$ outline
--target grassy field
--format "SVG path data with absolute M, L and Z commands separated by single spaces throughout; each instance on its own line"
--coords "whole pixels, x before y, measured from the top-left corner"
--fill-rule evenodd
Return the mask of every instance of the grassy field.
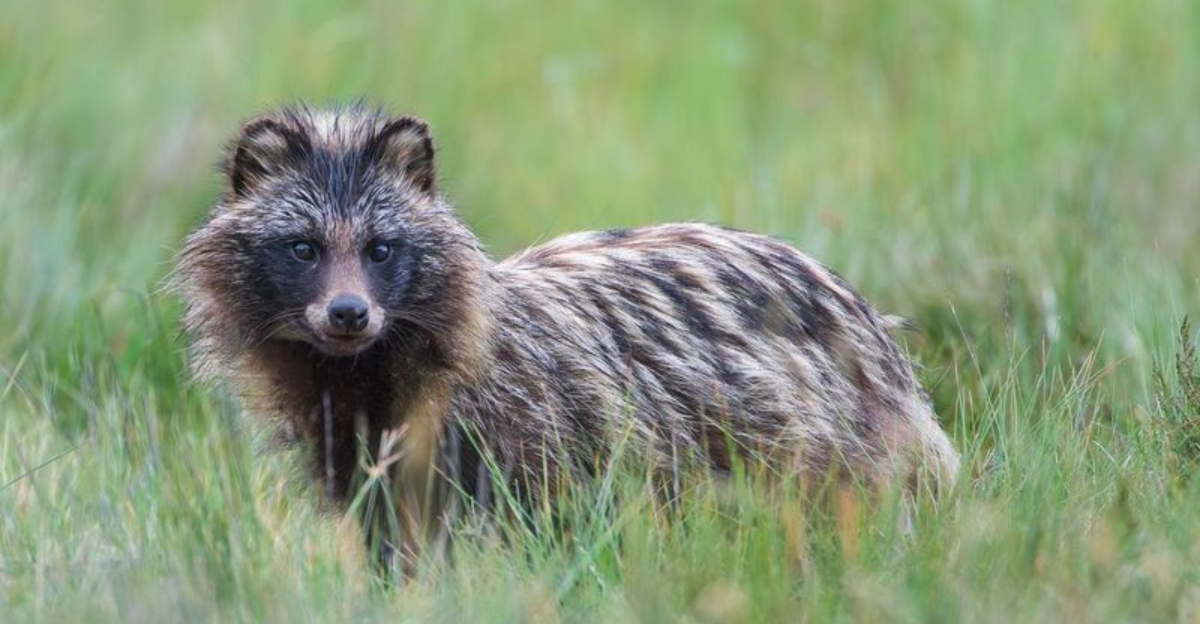
M 1200 399 L 1200 368 L 1184 318 L 1200 308 L 1200 7 L 1190 0 L 950 1 L 834 0 L 662 3 L 622 1 L 360 4 L 323 1 L 106 2 L 7 0 L 0 9 L 0 622 L 869 622 L 1200 621 Z M 498 257 L 566 231 L 685 219 L 719 222 L 782 236 L 836 268 L 882 309 L 916 319 L 923 331 L 906 338 L 967 467 L 956 493 L 917 510 L 912 531 L 898 531 L 895 504 L 867 507 L 848 497 L 827 508 L 805 508 L 749 483 L 727 496 L 702 488 L 683 503 L 685 514 L 666 519 L 647 502 L 636 474 L 567 499 L 575 532 L 458 539 L 457 563 L 399 588 L 379 587 L 365 569 L 352 523 L 321 511 L 295 471 L 295 456 L 271 450 L 226 395 L 188 383 L 176 301 L 157 291 L 185 232 L 199 221 L 220 188 L 212 164 L 238 122 L 266 106 L 302 99 L 320 103 L 361 97 L 429 118 L 440 142 L 442 185 Z

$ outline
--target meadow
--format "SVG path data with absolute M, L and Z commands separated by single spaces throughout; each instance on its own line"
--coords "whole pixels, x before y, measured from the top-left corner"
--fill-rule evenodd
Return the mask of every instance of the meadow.
M 1188 0 L 837 0 L 477 2 L 154 1 L 6 0 L 0 8 L 0 622 L 1200 622 L 1200 383 L 1195 318 L 1200 309 L 1200 4 Z M 274 449 L 225 391 L 190 382 L 175 300 L 160 288 L 186 232 L 200 221 L 221 189 L 214 163 L 240 122 L 269 105 L 362 99 L 428 118 L 438 139 L 442 187 L 498 258 L 565 231 L 676 221 L 716 222 L 772 234 L 794 243 L 842 274 L 883 311 L 912 318 L 921 330 L 903 337 L 965 464 L 957 488 L 937 502 L 923 501 L 904 530 L 895 504 L 866 505 L 851 496 L 819 509 L 745 481 L 730 492 L 699 488 L 667 517 L 644 494 L 639 476 L 620 472 L 562 502 L 575 530 L 567 536 L 513 530 L 505 540 L 478 526 L 462 526 L 453 567 L 428 570 L 405 586 L 385 586 L 365 566 L 353 522 L 321 509 L 290 453 Z

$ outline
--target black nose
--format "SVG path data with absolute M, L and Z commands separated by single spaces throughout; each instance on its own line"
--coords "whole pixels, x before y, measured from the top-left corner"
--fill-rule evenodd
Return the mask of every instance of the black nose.
M 359 332 L 367 327 L 369 320 L 369 309 L 366 302 L 357 296 L 340 296 L 333 300 L 328 309 L 330 325 L 343 332 Z

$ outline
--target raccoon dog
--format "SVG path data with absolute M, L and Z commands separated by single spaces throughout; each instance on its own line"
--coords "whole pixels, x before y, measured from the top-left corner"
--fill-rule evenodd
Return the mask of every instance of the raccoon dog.
M 186 304 L 185 326 L 198 376 L 230 381 L 250 412 L 271 419 L 309 451 L 313 474 L 330 500 L 348 502 L 367 473 L 386 476 L 401 555 L 412 558 L 464 501 L 487 505 L 497 478 L 524 499 L 537 499 L 568 475 L 586 475 L 603 462 L 620 439 L 667 477 L 696 464 L 721 474 L 741 460 L 799 476 L 847 475 L 866 482 L 945 482 L 956 472 L 958 457 L 936 419 L 907 359 L 887 332 L 889 322 L 834 273 L 787 244 L 768 237 L 707 225 L 683 224 L 571 234 L 495 262 L 437 189 L 433 140 L 426 122 L 360 108 L 321 110 L 297 108 L 273 112 L 246 123 L 228 150 L 225 193 L 202 225 L 186 240 L 174 281 Z M 368 526 L 368 539 L 378 545 L 379 533 Z

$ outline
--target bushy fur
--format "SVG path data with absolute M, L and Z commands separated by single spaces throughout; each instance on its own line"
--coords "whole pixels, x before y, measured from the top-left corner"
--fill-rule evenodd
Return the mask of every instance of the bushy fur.
M 909 478 L 919 470 L 947 479 L 956 471 L 957 456 L 939 427 L 908 361 L 886 331 L 888 322 L 832 272 L 793 248 L 772 238 L 712 226 L 684 224 L 568 235 L 494 263 L 434 186 L 433 145 L 425 123 L 355 108 L 329 111 L 285 110 L 248 122 L 229 150 L 227 191 L 206 222 L 187 239 L 175 280 L 187 304 L 186 321 L 198 373 L 233 382 L 251 411 L 272 417 L 312 450 L 314 471 L 334 499 L 345 500 L 367 465 L 389 463 L 400 496 L 394 500 L 410 528 L 437 523 L 451 504 L 441 483 L 486 499 L 490 467 L 498 467 L 515 490 L 533 497 L 562 473 L 585 474 L 623 438 L 667 476 L 699 461 L 726 472 L 738 456 L 781 471 L 821 477 L 835 471 L 875 482 Z M 350 278 L 363 283 L 383 313 L 379 338 L 360 352 L 342 358 L 328 353 L 305 325 L 303 309 Z M 301 269 L 286 257 L 284 242 L 312 239 L 328 250 L 328 264 Z M 364 268 L 355 252 L 383 236 L 398 243 L 395 266 Z

